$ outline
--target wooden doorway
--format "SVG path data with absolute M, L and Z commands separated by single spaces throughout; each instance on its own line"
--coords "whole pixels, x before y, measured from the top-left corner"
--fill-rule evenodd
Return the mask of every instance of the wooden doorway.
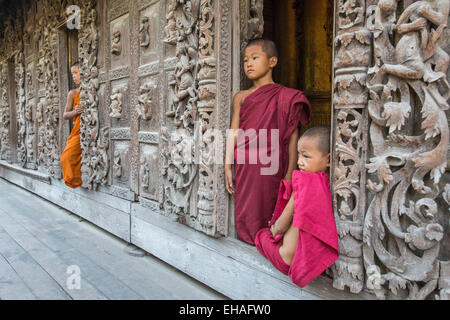
M 301 132 L 312 126 L 323 124 L 331 124 L 332 61 L 333 17 L 333 2 L 326 0 L 316 0 L 312 1 L 302 0 L 264 0 L 263 14 L 264 18 L 264 31 L 263 38 L 272 39 L 277 45 L 280 57 L 279 62 L 273 73 L 275 82 L 303 91 L 311 103 L 313 112 L 312 122 L 306 127 L 302 128 Z

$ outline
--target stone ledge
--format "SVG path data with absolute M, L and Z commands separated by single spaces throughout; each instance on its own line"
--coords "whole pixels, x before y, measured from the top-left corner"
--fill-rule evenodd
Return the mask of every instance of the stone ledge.
M 44 183 L 39 180 L 29 176 L 8 166 L 0 165 L 0 177 L 25 189 L 87 220 L 110 233 L 128 242 L 130 241 L 130 202 L 107 194 L 79 188 L 73 189 L 65 186 L 63 182 L 56 180 L 51 180 L 53 184 Z
M 3 160 L 0 160 L 0 166 L 2 166 L 8 169 L 30 177 L 38 180 L 45 183 L 50 184 L 51 184 L 51 180 L 50 175 L 40 172 L 36 170 L 24 168 L 7 162 Z

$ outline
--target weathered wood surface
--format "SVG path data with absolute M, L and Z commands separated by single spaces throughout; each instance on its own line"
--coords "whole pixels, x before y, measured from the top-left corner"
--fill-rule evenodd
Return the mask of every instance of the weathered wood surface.
M 127 243 L 98 228 L 86 221 L 0 178 L 0 201 L 1 205 L 0 214 L 0 299 L 179 299 L 224 299 L 225 297 L 213 291 L 152 256 L 137 257 L 128 255 L 125 251 Z M 68 274 L 66 268 L 71 265 L 79 266 L 81 273 L 81 289 L 68 289 L 67 284 Z

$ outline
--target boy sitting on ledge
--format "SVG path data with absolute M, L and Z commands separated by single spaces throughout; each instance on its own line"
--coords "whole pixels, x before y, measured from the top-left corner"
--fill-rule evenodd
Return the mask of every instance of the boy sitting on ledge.
M 272 219 L 269 223 L 270 228 L 264 228 L 258 231 L 255 238 L 255 244 L 259 252 L 271 262 L 273 266 L 283 273 L 290 276 L 293 282 L 300 287 L 304 287 L 334 263 L 339 255 L 337 230 L 332 208 L 332 200 L 327 173 L 330 165 L 330 126 L 316 126 L 306 131 L 298 141 L 298 164 L 299 170 L 294 170 L 292 176 L 292 182 L 284 180 L 281 181 L 277 202 Z

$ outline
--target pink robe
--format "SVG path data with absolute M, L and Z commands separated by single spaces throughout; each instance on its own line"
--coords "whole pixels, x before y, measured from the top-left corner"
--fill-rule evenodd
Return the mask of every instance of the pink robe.
M 277 235 L 274 239 L 269 228 L 264 228 L 257 232 L 255 241 L 258 251 L 270 261 L 277 269 L 291 278 L 293 282 L 300 287 L 304 287 L 323 272 L 335 262 L 339 255 L 337 230 L 332 208 L 332 201 L 328 178 L 324 172 L 310 173 L 294 170 L 292 180 L 292 184 L 284 179 L 280 185 L 277 204 L 272 219 L 269 223 L 269 227 L 280 217 L 291 195 L 294 191 L 294 207 L 293 226 L 299 229 L 298 243 L 294 257 L 290 266 L 283 261 L 279 254 L 279 249 L 282 244 L 283 235 Z
M 259 88 L 247 96 L 242 103 L 240 110 L 240 128 L 245 132 L 250 132 L 253 128 L 257 134 L 252 138 L 244 139 L 239 135 L 234 155 L 235 173 L 235 222 L 238 238 L 252 245 L 257 231 L 266 226 L 272 215 L 275 206 L 278 187 L 287 172 L 289 157 L 288 149 L 290 135 L 299 124 L 304 125 L 308 124 L 311 119 L 311 107 L 309 102 L 302 92 L 297 90 L 288 88 L 278 84 L 268 84 Z M 261 173 L 261 169 L 271 167 L 272 162 L 268 163 L 259 157 L 261 153 L 278 160 L 278 170 L 272 174 Z M 271 134 L 273 129 L 278 129 L 278 143 L 272 143 Z M 266 147 L 261 146 L 261 134 L 268 137 Z M 249 163 L 253 156 L 257 157 L 257 163 Z M 256 147 L 252 147 L 255 138 L 258 143 Z M 239 163 L 239 159 L 245 159 L 245 163 Z M 260 129 L 267 129 L 267 135 L 264 131 Z

